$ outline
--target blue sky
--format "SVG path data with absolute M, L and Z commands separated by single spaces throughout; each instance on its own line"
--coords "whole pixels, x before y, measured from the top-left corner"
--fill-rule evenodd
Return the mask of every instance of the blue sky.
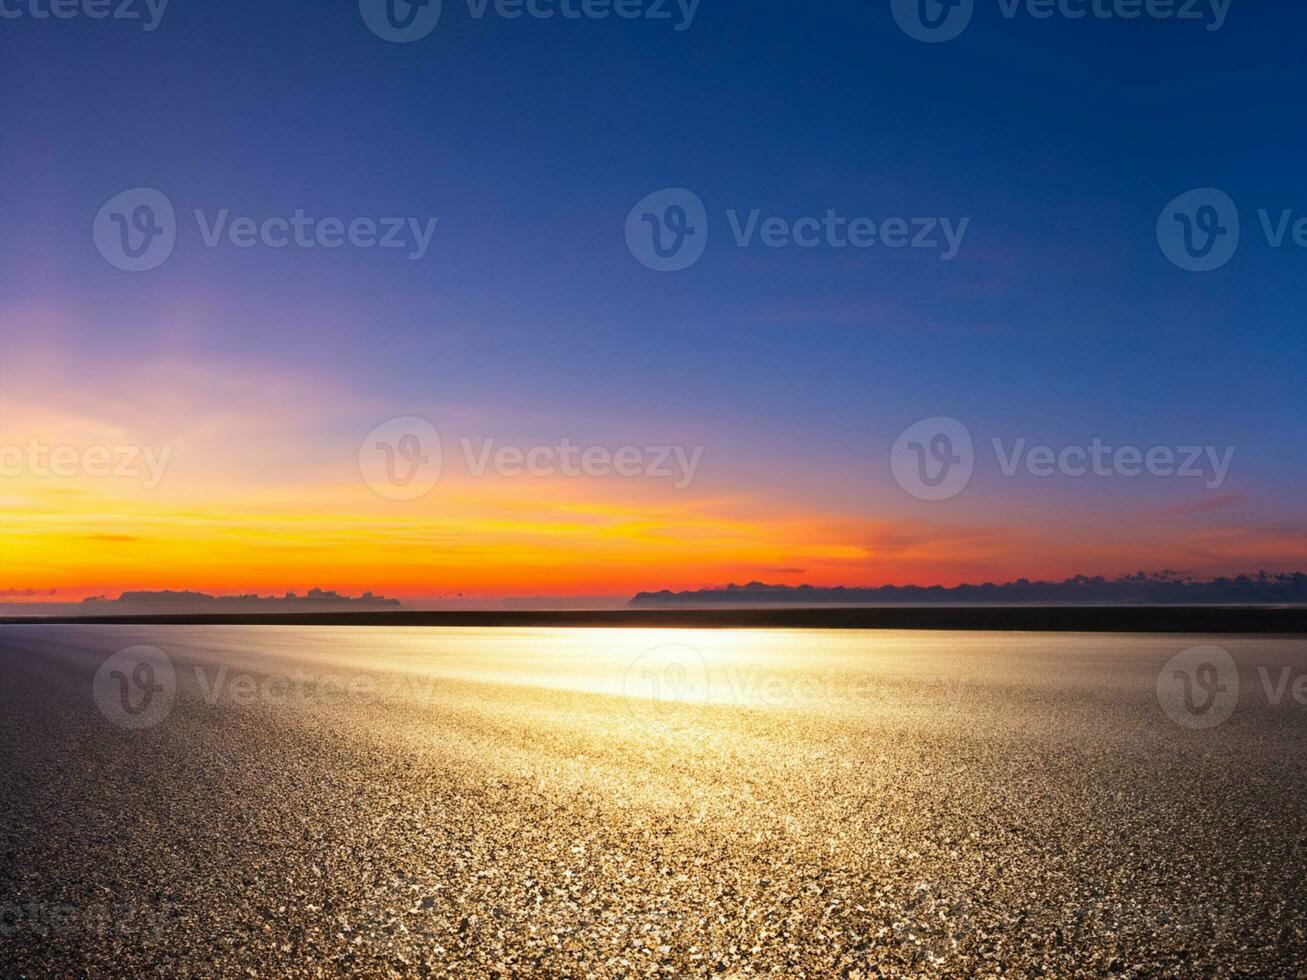
M 1175 21 L 1004 17 L 999 0 L 978 0 L 972 25 L 953 42 L 923 45 L 898 29 L 887 2 L 796 4 L 702 2 L 687 31 L 656 21 L 473 18 L 465 4 L 446 1 L 438 27 L 421 42 L 390 44 L 368 31 L 355 4 L 170 2 L 154 32 L 127 21 L 0 19 L 3 335 L 13 373 L 27 356 L 56 359 L 74 375 L 110 367 L 121 376 L 162 355 L 199 362 L 259 363 L 314 373 L 386 412 L 483 413 L 500 432 L 525 440 L 556 431 L 701 441 L 714 451 L 717 478 L 811 493 L 813 507 L 871 515 L 938 514 L 898 495 L 882 459 L 901 429 L 928 415 L 961 418 L 975 434 L 1063 444 L 1101 435 L 1115 442 L 1236 444 L 1243 522 L 1300 527 L 1302 295 L 1307 248 L 1270 249 L 1258 234 L 1257 208 L 1305 216 L 1302 39 L 1307 13 L 1299 4 L 1233 2 L 1221 30 Z M 197 208 L 234 214 L 439 217 L 430 252 L 419 263 L 383 250 L 205 249 L 190 213 Z M 968 217 L 966 240 L 951 262 L 925 250 L 734 247 L 726 210 L 781 216 Z M 176 251 L 162 268 L 134 276 L 110 267 L 94 249 L 88 227 L 102 204 L 120 191 L 145 185 L 167 193 L 181 220 Z M 712 233 L 703 260 L 681 273 L 651 273 L 628 252 L 622 226 L 634 202 L 662 187 L 688 187 L 705 201 Z M 1213 273 L 1190 274 L 1166 261 L 1153 232 L 1164 205 L 1184 191 L 1212 186 L 1239 203 L 1245 237 L 1233 261 Z M 1088 498 L 1126 509 L 1144 496 L 1189 499 L 1191 488 L 990 483 L 947 519 L 1019 520 L 1021 512 L 1078 513 Z

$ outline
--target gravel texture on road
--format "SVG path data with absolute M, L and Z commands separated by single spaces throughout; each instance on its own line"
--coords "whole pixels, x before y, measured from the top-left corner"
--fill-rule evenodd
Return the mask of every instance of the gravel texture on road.
M 0 976 L 898 977 L 1307 976 L 1307 710 L 1292 683 L 1307 672 L 1307 640 L 1238 637 L 1215 640 L 1237 666 L 1233 677 L 1197 672 L 1197 698 L 1238 687 L 1228 720 L 1172 718 L 1159 700 L 1173 655 L 1204 641 L 1195 637 L 854 631 L 293 628 L 289 627 L 0 626 Z M 149 682 L 166 710 L 148 726 L 114 712 L 113 697 L 138 695 Z M 105 659 L 144 643 L 164 653 L 150 674 Z

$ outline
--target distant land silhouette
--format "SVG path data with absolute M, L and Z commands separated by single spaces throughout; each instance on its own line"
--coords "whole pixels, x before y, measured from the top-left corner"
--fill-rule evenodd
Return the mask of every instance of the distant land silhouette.
M 1021 580 L 1005 583 L 964 584 L 952 587 L 930 586 L 828 587 L 771 585 L 755 581 L 745 585 L 729 584 L 723 588 L 692 591 L 640 592 L 627 605 L 635 608 L 709 606 L 969 604 L 1015 605 L 1020 604 L 1056 604 L 1079 605 L 1110 604 L 1137 605 L 1206 604 L 1259 605 L 1307 604 L 1307 575 L 1299 572 L 1272 574 L 1264 572 L 1201 580 L 1167 570 L 1152 573 L 1140 572 L 1119 578 L 1076 576 L 1058 582 Z
M 370 610 L 401 607 L 400 600 L 375 595 L 369 591 L 357 598 L 313 587 L 304 597 L 290 591 L 282 596 L 260 596 L 256 594 L 218 596 L 192 591 L 125 591 L 115 600 L 99 596 L 83 599 L 82 605 L 88 614 L 112 614 L 127 606 L 133 612 L 157 608 L 169 612 L 215 611 L 228 612 L 270 612 Z
M 356 598 L 315 589 L 304 596 L 214 596 L 197 592 L 127 592 L 114 601 L 96 597 L 79 603 L 28 605 L 0 603 L 0 620 L 7 624 L 263 625 L 294 626 L 639 628 L 716 629 L 888 629 L 1207 634 L 1281 634 L 1307 637 L 1307 575 L 1260 573 L 1201 581 L 1164 571 L 1113 579 L 1079 576 L 1060 582 L 1017 582 L 949 587 L 888 586 L 868 588 L 823 588 L 752 583 L 702 591 L 643 593 L 616 608 L 448 609 L 432 611 L 368 593 Z

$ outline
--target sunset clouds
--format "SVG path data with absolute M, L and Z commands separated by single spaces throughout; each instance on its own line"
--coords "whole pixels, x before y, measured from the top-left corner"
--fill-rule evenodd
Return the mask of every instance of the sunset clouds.
M 148 33 L 90 20 L 30 22 L 1 69 L 15 114 L 0 151 L 0 589 L 66 598 L 136 589 L 379 591 L 399 596 L 615 595 L 758 580 L 819 585 L 949 584 L 1171 568 L 1198 576 L 1307 567 L 1302 404 L 1302 250 L 1256 243 L 1255 209 L 1301 207 L 1300 154 L 1266 152 L 1266 137 L 1300 109 L 1294 87 L 1267 82 L 1297 69 L 1299 33 L 1268 17 L 1231 17 L 1220 33 L 1225 59 L 1216 75 L 1198 37 L 1169 72 L 1157 68 L 1158 25 L 1126 25 L 1110 46 L 1069 41 L 1077 25 L 1027 22 L 1008 31 L 971 30 L 946 51 L 912 41 L 883 6 L 851 5 L 809 20 L 701 14 L 670 48 L 664 31 L 562 30 L 546 44 L 526 43 L 526 22 L 447 23 L 424 44 L 386 44 L 350 10 L 277 5 L 251 26 L 217 5 L 189 4 Z M 1155 231 L 1168 202 L 1209 180 L 1243 206 L 1250 238 L 1224 268 L 1200 275 L 1168 262 Z M 890 464 L 894 445 L 921 420 L 951 418 L 967 430 L 976 458 L 956 494 L 912 494 Z M 645 203 L 679 187 L 702 202 L 711 233 L 693 263 L 660 273 L 633 251 L 629 223 L 653 240 Z M 954 250 L 892 246 L 932 216 L 952 222 Z M 848 247 L 825 216 L 875 219 L 876 247 Z M 144 200 L 167 200 L 176 220 L 164 235 L 132 224 Z M 385 427 L 402 418 L 420 418 L 439 435 L 438 474 L 433 448 Z M 168 246 L 157 263 L 114 262 L 133 235 Z M 1215 151 L 1181 92 L 1195 92 L 1224 128 Z M 378 493 L 375 468 L 401 480 L 423 459 L 422 483 Z M 1212 448 L 1196 479 L 1180 475 L 1188 446 Z M 383 248 L 378 218 L 404 230 L 410 248 Z

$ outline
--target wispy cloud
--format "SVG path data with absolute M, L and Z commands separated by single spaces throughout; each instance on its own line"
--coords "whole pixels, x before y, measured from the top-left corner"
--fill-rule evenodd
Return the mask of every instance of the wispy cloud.
M 1165 508 L 1165 514 L 1179 517 L 1193 515 L 1211 513 L 1229 508 L 1246 500 L 1246 495 L 1239 493 L 1226 493 L 1215 495 L 1198 500 L 1171 505 Z

